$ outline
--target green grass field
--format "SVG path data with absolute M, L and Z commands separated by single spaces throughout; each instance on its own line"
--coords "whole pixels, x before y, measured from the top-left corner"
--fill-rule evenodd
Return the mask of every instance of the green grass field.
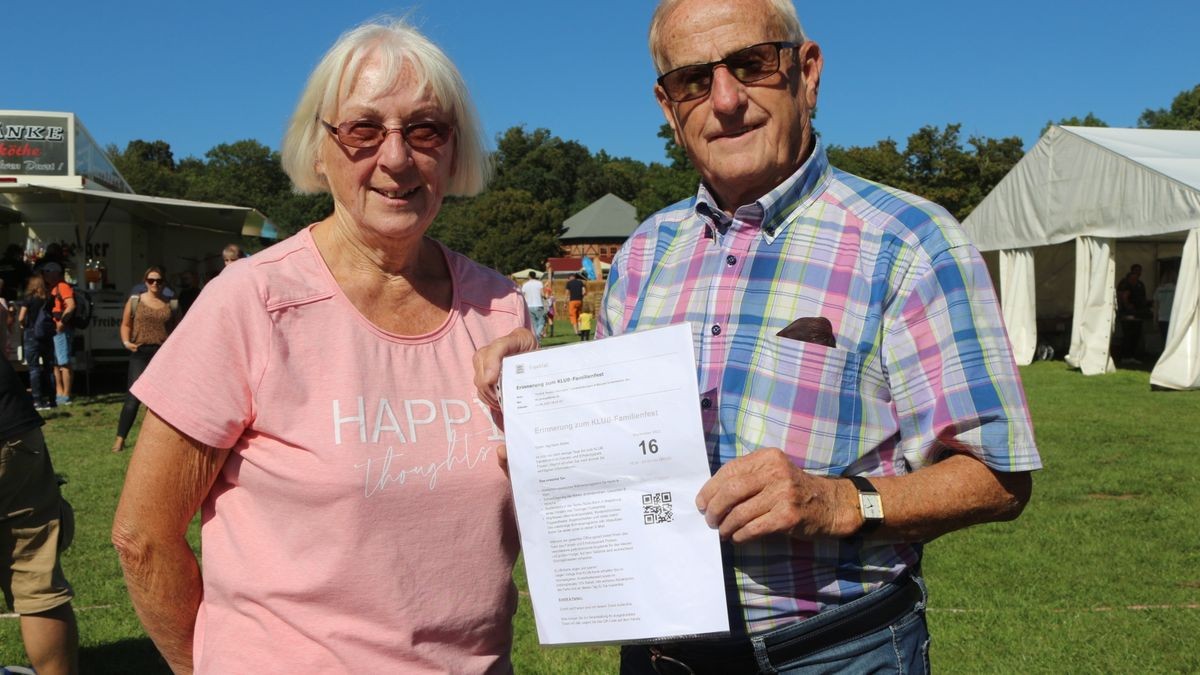
M 1146 372 L 1126 371 L 1091 379 L 1069 371 L 1062 362 L 1047 362 L 1022 369 L 1046 468 L 1036 476 L 1033 501 L 1016 522 L 976 527 L 944 537 L 927 546 L 925 572 L 931 588 L 930 619 L 935 670 L 954 673 L 1053 673 L 1200 672 L 1200 518 L 1200 464 L 1196 460 L 1200 420 L 1200 392 L 1150 392 Z M 168 672 L 134 616 L 108 535 L 129 454 L 109 453 L 122 396 L 110 394 L 86 398 L 49 418 L 45 432 L 58 470 L 71 480 L 63 490 L 77 510 L 78 536 L 63 562 L 75 587 L 85 673 L 149 673 Z M 529 602 L 524 591 L 516 621 L 514 657 L 517 673 L 616 673 L 616 648 L 539 648 Z M 0 664 L 25 664 L 16 618 L 0 617 Z M 556 342 L 572 339 L 560 326 Z M 523 569 L 517 568 L 517 584 L 524 590 Z

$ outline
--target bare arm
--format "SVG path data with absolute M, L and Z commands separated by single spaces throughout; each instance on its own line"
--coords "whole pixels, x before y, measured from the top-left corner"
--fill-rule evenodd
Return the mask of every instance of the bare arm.
M 73 297 L 69 298 L 63 298 L 63 310 L 56 327 L 58 332 L 63 332 L 69 324 L 69 321 L 76 308 L 76 303 Z
M 136 611 L 148 634 L 175 673 L 192 673 L 192 643 L 196 616 L 202 595 L 201 574 L 196 558 L 185 537 L 188 524 L 209 491 L 230 450 L 205 446 L 175 430 L 150 411 L 146 416 L 127 472 L 125 484 L 114 520 L 112 540 L 118 551 L 127 586 Z
M 739 543 L 775 533 L 788 533 L 802 539 L 841 538 L 854 534 L 863 523 L 856 490 L 849 480 L 812 476 L 795 467 L 782 451 L 768 447 L 727 463 L 702 488 L 695 501 L 711 526 L 719 528 L 721 536 Z M 946 533 L 976 524 L 1016 518 L 1030 498 L 1032 482 L 1029 472 L 1006 473 L 994 471 L 970 455 L 954 454 L 931 466 L 903 476 L 871 478 L 884 506 L 884 523 L 871 537 L 913 542 L 928 541 Z
M 132 333 L 132 314 L 131 310 L 133 301 L 132 295 L 125 304 L 123 311 L 120 327 L 120 334 L 123 346 L 130 351 L 137 351 L 137 345 L 131 341 Z

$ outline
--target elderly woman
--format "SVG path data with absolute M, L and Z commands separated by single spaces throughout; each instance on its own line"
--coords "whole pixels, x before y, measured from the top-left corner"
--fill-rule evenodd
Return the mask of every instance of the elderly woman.
M 471 358 L 476 348 L 528 323 L 526 308 L 511 282 L 424 237 L 446 194 L 473 195 L 483 188 L 487 171 L 480 129 L 459 72 L 440 50 L 411 27 L 398 23 L 365 25 L 343 35 L 314 69 L 283 141 L 283 165 L 300 191 L 330 191 L 334 213 L 280 244 L 227 267 L 207 288 L 133 389 L 149 410 L 131 460 L 113 531 L 135 608 L 153 640 L 176 672 L 293 672 L 508 673 L 516 595 L 510 573 L 518 547 L 508 482 L 492 455 L 503 438 L 473 393 Z M 201 508 L 202 571 L 185 538 L 188 521 Z

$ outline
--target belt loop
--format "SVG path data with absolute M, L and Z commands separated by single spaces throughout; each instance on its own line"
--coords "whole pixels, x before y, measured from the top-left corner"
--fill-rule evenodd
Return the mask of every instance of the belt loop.
M 774 675 L 778 672 L 774 667 L 770 660 L 767 646 L 763 636 L 750 636 L 750 639 L 756 661 L 760 672 L 765 675 Z
M 917 609 L 921 611 L 926 611 L 928 600 L 928 589 L 923 577 L 918 570 L 910 575 L 911 580 L 916 582 L 921 592 L 921 596 L 918 604 Z

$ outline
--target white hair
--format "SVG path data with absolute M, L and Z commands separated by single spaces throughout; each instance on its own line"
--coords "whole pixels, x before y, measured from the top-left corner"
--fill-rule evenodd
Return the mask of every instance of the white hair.
M 807 40 L 793 4 L 791 0 L 764 0 L 768 7 L 772 22 L 771 28 L 777 29 L 782 39 L 801 44 Z M 684 0 L 660 0 L 652 18 L 649 34 L 649 46 L 653 62 L 658 73 L 661 74 L 667 71 L 669 63 L 661 42 L 662 27 L 667 18 Z
M 312 72 L 291 118 L 281 149 L 282 166 L 299 193 L 329 192 L 327 181 L 316 169 L 320 144 L 326 132 L 320 121 L 334 114 L 341 99 L 346 96 L 369 56 L 382 55 L 385 78 L 397 79 L 405 66 L 411 66 L 419 90 L 427 90 L 452 117 L 455 131 L 451 178 L 446 190 L 447 195 L 471 196 L 483 191 L 491 174 L 490 158 L 484 143 L 482 127 L 461 74 L 442 50 L 403 19 L 380 19 L 365 23 L 344 33 L 327 52 Z

